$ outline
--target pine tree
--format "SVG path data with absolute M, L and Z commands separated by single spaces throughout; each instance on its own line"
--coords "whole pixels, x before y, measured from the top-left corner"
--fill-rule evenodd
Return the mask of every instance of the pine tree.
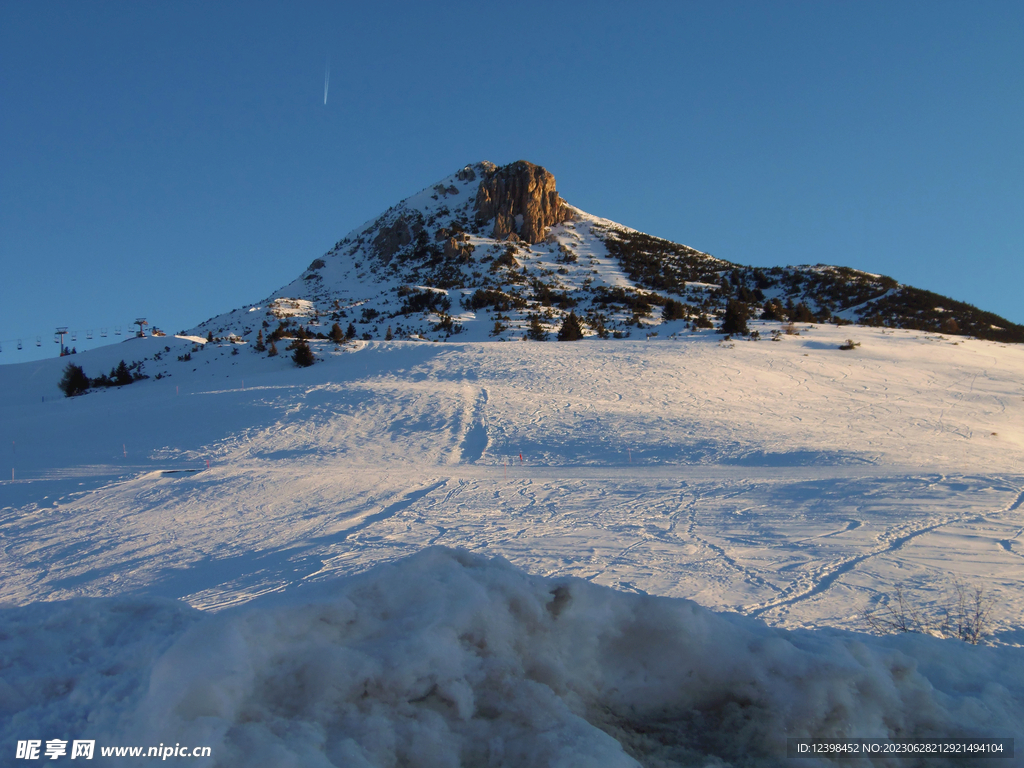
M 131 374 L 124 360 L 121 360 L 117 367 L 111 372 L 111 378 L 116 386 L 123 386 L 132 383 L 133 379 Z
M 278 355 L 278 351 L 276 345 L 276 343 L 272 340 L 268 349 L 268 357 L 273 357 Z
M 583 338 L 583 333 L 580 321 L 573 311 L 565 318 L 557 336 L 558 341 L 575 341 Z
M 801 302 L 789 313 L 789 320 L 792 322 L 802 322 L 813 323 L 818 321 L 805 303 Z
M 346 331 L 346 339 L 350 340 L 355 338 L 357 333 L 355 328 L 354 323 L 350 322 Z
M 749 317 L 749 310 L 746 304 L 732 298 L 727 304 L 720 331 L 721 333 L 732 334 L 748 334 L 747 321 Z
M 603 314 L 599 313 L 594 313 L 587 317 L 587 323 L 596 333 L 599 338 L 604 339 L 610 338 L 610 333 L 605 325 L 605 318 Z
M 337 344 L 341 344 L 345 342 L 346 338 L 345 334 L 338 323 L 334 323 L 331 328 L 329 339 Z
M 394 338 L 391 326 L 388 326 L 385 338 L 386 341 L 390 341 Z
M 66 397 L 72 397 L 88 390 L 91 382 L 84 372 L 83 368 L 73 363 L 69 363 L 64 370 L 63 375 L 58 385 L 64 393 Z
M 264 337 L 262 329 L 258 332 L 258 336 L 254 346 L 254 350 L 258 353 L 266 352 L 266 346 Z
M 773 320 L 780 321 L 784 319 L 785 315 L 783 308 L 777 300 L 772 300 L 765 302 L 761 316 L 761 320 Z
M 295 364 L 300 367 L 307 367 L 312 366 L 315 362 L 315 357 L 307 342 L 303 339 L 298 339 L 290 346 L 293 350 L 292 358 Z
M 548 333 L 541 324 L 539 316 L 535 314 L 530 316 L 530 324 L 527 333 L 527 337 L 532 340 L 539 341 L 543 341 L 547 339 Z
M 686 317 L 685 305 L 682 303 L 673 299 L 668 299 L 665 304 L 663 310 L 662 315 L 664 322 L 682 319 Z

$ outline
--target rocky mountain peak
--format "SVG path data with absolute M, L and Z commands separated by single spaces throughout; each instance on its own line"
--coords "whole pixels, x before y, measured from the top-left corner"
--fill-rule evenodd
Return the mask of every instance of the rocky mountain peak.
M 501 241 L 514 233 L 522 240 L 531 244 L 540 243 L 545 237 L 549 227 L 570 219 L 569 210 L 556 191 L 554 176 L 544 168 L 522 160 L 502 167 L 483 163 L 484 175 L 480 183 L 475 203 L 476 221 L 481 224 L 494 219 L 492 237 Z
M 305 334 L 326 334 L 323 326 L 351 327 L 361 338 L 428 338 L 438 340 L 464 333 L 471 340 L 542 338 L 554 334 L 574 314 L 584 334 L 598 338 L 686 334 L 717 327 L 728 332 L 737 316 L 769 323 L 853 323 L 975 336 L 1003 342 L 1024 342 L 1024 327 L 966 304 L 898 283 L 893 278 L 825 264 L 765 268 L 741 265 L 593 216 L 564 202 L 557 193 L 553 175 L 540 166 L 522 160 L 500 167 L 486 161 L 466 166 L 395 205 L 346 236 L 293 281 L 262 301 L 208 320 L 193 335 L 255 339 L 260 327 L 281 339 L 290 326 L 300 323 Z M 782 334 L 781 326 L 758 330 Z

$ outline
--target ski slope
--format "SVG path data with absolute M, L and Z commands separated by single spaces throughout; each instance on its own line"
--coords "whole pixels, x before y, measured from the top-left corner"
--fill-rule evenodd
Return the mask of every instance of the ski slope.
M 297 370 L 285 354 L 268 360 L 243 344 L 140 338 L 75 357 L 92 377 L 124 360 L 143 360 L 148 380 L 66 400 L 55 387 L 66 359 L 0 367 L 2 434 L 14 478 L 0 483 L 0 574 L 6 687 L 0 689 L 4 750 L 31 723 L 91 723 L 107 741 L 174 741 L 182 734 L 215 744 L 213 765 L 402 765 L 418 754 L 423 765 L 665 765 L 773 764 L 788 735 L 980 734 L 1019 737 L 1024 695 L 1021 567 L 1024 554 L 1024 349 L 977 340 L 861 327 L 799 326 L 799 334 L 767 339 L 778 324 L 758 323 L 760 342 L 666 327 L 657 339 L 550 343 L 313 342 L 318 364 Z M 861 612 L 889 601 L 898 587 L 923 612 L 940 609 L 956 582 L 982 587 L 991 607 L 987 648 L 922 636 L 869 637 Z M 31 682 L 50 675 L 81 692 L 30 696 Z M 120 699 L 100 670 L 114 664 Z M 685 682 L 692 669 L 704 669 L 699 685 Z M 849 336 L 861 346 L 838 350 Z

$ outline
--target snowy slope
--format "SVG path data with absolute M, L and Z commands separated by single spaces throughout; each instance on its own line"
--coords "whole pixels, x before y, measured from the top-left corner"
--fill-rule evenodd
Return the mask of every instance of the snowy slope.
M 613 768 L 642 765 L 779 765 L 790 737 L 913 738 L 1020 734 L 1024 670 L 1019 653 L 909 636 L 879 641 L 837 632 L 777 631 L 742 616 L 714 614 L 689 601 L 625 594 L 574 579 L 531 578 L 502 560 L 432 547 L 404 561 L 283 599 L 261 598 L 245 608 L 206 617 L 169 602 L 125 598 L 45 604 L 5 611 L 0 648 L 8 660 L 3 700 L 10 718 L 0 730 L 5 748 L 19 738 L 92 738 L 98 746 L 167 744 L 210 747 L 211 757 L 188 764 L 247 766 L 569 766 Z M 905 761 L 879 758 L 874 765 L 904 765 Z M 928 765 L 963 765 L 971 762 L 931 760 Z M 802 765 L 827 766 L 827 760 L 805 760 Z
M 1024 689 L 1021 579 L 1024 485 L 1024 356 L 1020 347 L 901 331 L 805 326 L 772 342 L 769 322 L 758 341 L 681 330 L 674 338 L 546 343 L 311 342 L 320 362 L 298 370 L 285 354 L 269 359 L 243 344 L 143 338 L 75 357 L 92 377 L 124 360 L 142 360 L 149 379 L 67 400 L 55 387 L 66 359 L 0 367 L 1 423 L 16 481 L 0 484 L 0 598 L 13 607 L 3 613 L 5 741 L 96 734 L 105 744 L 208 740 L 218 764 L 390 765 L 404 754 L 432 755 L 424 764 L 571 765 L 691 764 L 696 755 L 717 755 L 730 764 L 749 752 L 770 765 L 781 748 L 778 733 L 855 736 L 963 733 L 1013 737 Z M 872 638 L 860 612 L 891 600 L 897 587 L 926 614 L 941 609 L 956 581 L 983 587 L 992 607 L 986 648 L 929 637 Z M 506 558 L 512 565 L 434 551 L 404 560 L 435 544 Z M 563 624 L 551 616 L 563 585 L 580 612 Z M 596 638 L 593 652 L 548 669 L 585 637 Z M 827 701 L 838 709 L 821 721 L 803 701 Z M 701 639 L 695 647 L 682 630 L 699 615 Z M 703 613 L 683 598 L 748 619 Z M 709 675 L 691 686 L 678 678 L 694 668 Z M 850 352 L 837 348 L 851 332 L 861 345 Z
M 752 291 L 729 263 L 577 211 L 539 244 L 494 241 L 471 218 L 479 178 L 463 170 L 351 233 L 289 287 L 177 337 L 134 339 L 67 358 L 0 367 L 0 524 L 0 761 L 11 762 L 19 740 L 92 739 L 100 746 L 189 744 L 212 748 L 199 765 L 649 766 L 782 764 L 788 737 L 1024 737 L 1024 587 L 1024 347 L 971 338 L 875 327 L 751 321 L 759 336 L 728 338 L 685 319 L 661 321 L 658 301 L 671 294 L 701 315 L 722 309 L 721 277 Z M 983 645 L 917 633 L 878 638 L 862 615 L 904 602 L 937 633 L 959 585 L 982 591 Z M 149 378 L 67 399 L 56 386 L 69 362 L 95 379 L 124 361 Z M 401 220 L 457 234 L 446 257 L 436 238 L 418 258 L 414 239 L 384 258 L 382 246 Z M 585 318 L 587 339 L 576 343 L 522 341 L 534 317 L 552 332 L 570 309 Z M 300 370 L 285 347 L 299 325 L 310 330 L 316 364 Z M 801 269 L 800 290 L 831 291 L 833 267 Z M 848 294 L 880 308 L 888 290 L 868 274 Z M 763 289 L 766 299 L 790 296 L 791 270 Z M 315 335 L 354 324 L 357 340 L 339 345 Z M 255 348 L 287 320 L 277 357 Z M 659 252 L 671 269 L 651 275 L 648 252 Z M 907 765 L 879 757 L 863 764 Z M 664 278 L 674 290 L 644 286 Z

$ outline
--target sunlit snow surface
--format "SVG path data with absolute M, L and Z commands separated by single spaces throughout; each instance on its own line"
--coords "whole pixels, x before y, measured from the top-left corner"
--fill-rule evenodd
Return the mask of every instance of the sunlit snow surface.
M 404 342 L 317 346 L 320 363 L 299 371 L 285 355 L 269 361 L 244 345 L 197 345 L 175 338 L 136 340 L 76 356 L 92 377 L 126 358 L 167 377 L 65 400 L 56 388 L 64 360 L 0 367 L 2 435 L 15 480 L 0 484 L 0 598 L 10 606 L 0 616 L 0 751 L 25 738 L 100 738 L 109 743 L 210 742 L 221 765 L 635 765 L 773 764 L 785 750 L 785 736 L 1021 735 L 1024 691 L 1021 568 L 1024 540 L 1024 349 L 904 331 L 800 326 L 801 336 L 724 343 L 714 334 L 645 341 L 443 344 Z M 984 588 L 992 603 L 990 648 L 920 636 L 870 638 L 859 615 L 899 587 L 922 608 L 943 604 L 955 579 Z M 837 349 L 851 335 L 861 347 Z

